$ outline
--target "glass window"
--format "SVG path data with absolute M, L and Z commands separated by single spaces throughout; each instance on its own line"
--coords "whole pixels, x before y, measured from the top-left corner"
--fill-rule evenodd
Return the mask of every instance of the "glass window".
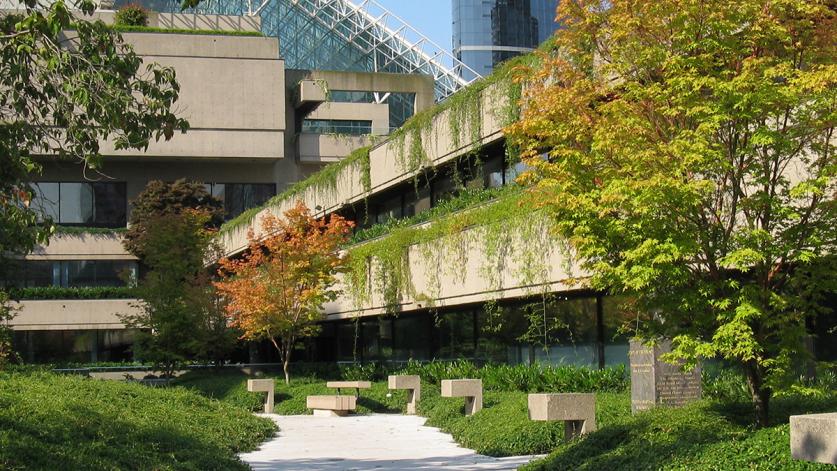
M 503 177 L 503 157 L 500 155 L 487 159 L 483 164 L 483 175 L 485 188 L 497 188 L 503 186 L 504 182 Z
M 431 209 L 431 202 L 430 189 L 426 186 L 423 185 L 417 190 L 411 188 L 405 192 L 404 196 L 405 200 L 404 207 L 404 216 L 409 217 Z
M 224 203 L 225 213 L 225 219 L 228 220 L 234 218 L 246 210 L 260 206 L 264 204 L 276 194 L 276 188 L 274 183 L 209 183 L 204 185 L 210 194 Z
M 361 135 L 372 134 L 372 120 L 335 120 L 313 119 L 303 119 L 301 132 L 305 133 L 324 134 L 338 134 Z
M 96 226 L 124 226 L 126 221 L 126 200 L 126 184 L 98 183 L 89 184 L 93 195 L 93 220 Z
M 59 183 L 36 183 L 31 186 L 34 193 L 32 202 L 30 207 L 34 209 L 38 215 L 39 222 L 48 218 L 55 222 L 59 221 Z
M 436 206 L 441 203 L 456 196 L 459 189 L 455 183 L 452 175 L 448 174 L 448 175 L 441 176 L 432 181 L 432 206 Z
M 418 360 L 426 360 L 430 359 L 431 340 L 430 336 L 432 317 L 424 313 L 417 315 L 403 315 L 394 319 L 394 325 L 393 329 L 394 343 L 393 360 L 404 361 L 411 359 Z
M 567 300 L 548 300 L 544 308 L 542 303 L 534 303 L 528 306 L 530 310 L 528 314 L 536 327 L 529 330 L 533 340 L 537 339 L 536 357 L 537 361 L 551 364 L 571 364 L 593 366 L 597 365 L 597 347 L 596 298 L 582 298 Z
M 91 224 L 94 220 L 94 211 L 93 206 L 94 198 L 94 194 L 90 185 L 85 183 L 61 183 L 60 188 L 60 222 L 68 224 Z
M 454 312 L 441 315 L 437 324 L 438 352 L 438 358 L 443 359 L 473 358 L 475 354 L 475 337 L 474 314 L 471 310 L 462 312 Z
M 402 195 L 396 195 L 386 200 L 381 204 L 377 206 L 376 215 L 376 223 L 384 223 L 391 219 L 399 219 L 403 216 L 402 207 Z
M 360 351 L 355 352 L 356 343 L 356 322 L 344 322 L 338 324 L 336 329 L 337 341 L 337 354 L 336 356 L 338 361 L 349 361 L 360 360 Z M 357 328 L 359 329 L 360 325 L 358 323 Z M 358 329 L 357 334 L 361 334 Z M 355 353 L 357 353 L 357 358 L 355 357 Z

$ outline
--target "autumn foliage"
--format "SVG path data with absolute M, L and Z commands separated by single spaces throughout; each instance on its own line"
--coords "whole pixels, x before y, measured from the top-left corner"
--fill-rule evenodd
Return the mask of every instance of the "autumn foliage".
M 336 298 L 337 291 L 332 289 L 336 281 L 336 274 L 343 270 L 345 262 L 338 249 L 346 240 L 353 223 L 337 215 L 316 219 L 301 201 L 295 207 L 285 212 L 283 219 L 270 214 L 261 218 L 261 233 L 268 236 L 257 237 L 252 228 L 248 234 L 249 250 L 240 258 L 220 261 L 219 275 L 223 278 L 214 284 L 228 300 L 227 311 L 232 324 L 243 332 L 242 338 L 250 340 L 270 339 L 283 361 L 286 383 L 289 379 L 288 366 L 295 342 L 300 338 L 311 336 L 318 331 L 317 321 L 321 319 L 323 304 Z

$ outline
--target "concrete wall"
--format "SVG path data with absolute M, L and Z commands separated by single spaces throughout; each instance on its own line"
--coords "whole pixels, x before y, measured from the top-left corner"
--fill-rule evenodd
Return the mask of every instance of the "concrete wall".
M 32 260 L 136 260 L 123 248 L 120 236 L 111 234 L 54 234 L 47 245 L 39 246 L 24 258 Z
M 143 155 L 172 158 L 218 158 L 279 159 L 284 157 L 283 137 L 285 126 L 284 62 L 279 58 L 278 39 L 272 38 L 208 35 L 162 34 L 152 33 L 124 33 L 123 37 L 146 62 L 153 62 L 174 68 L 181 88 L 180 97 L 175 106 L 176 113 L 190 122 L 190 130 L 185 134 L 176 134 L 171 141 L 152 143 Z M 107 155 L 131 156 L 140 153 L 135 150 L 116 150 L 106 142 L 101 151 Z
M 406 159 L 397 152 L 411 148 L 409 134 L 401 147 L 395 140 L 387 139 L 370 151 L 370 166 L 371 188 L 369 194 L 379 193 L 395 185 L 412 179 L 414 173 L 400 165 Z M 450 127 L 450 111 L 444 111 L 436 116 L 427 137 L 423 141 L 424 152 L 429 156 L 426 165 L 442 165 L 472 151 L 475 145 L 467 138 L 471 131 L 462 128 L 459 143 L 452 137 Z M 336 188 L 324 192 L 312 187 L 298 196 L 310 208 L 321 207 L 324 214 L 334 211 L 346 204 L 359 201 L 367 195 L 362 184 L 362 174 L 360 168 L 353 166 L 345 169 L 337 178 Z M 483 93 L 481 138 L 476 145 L 480 146 L 502 139 L 502 120 L 497 110 L 502 110 L 508 98 L 498 89 L 489 88 Z M 252 224 L 243 226 L 226 234 L 223 238 L 226 253 L 233 254 L 246 249 L 247 245 L 246 235 L 251 226 L 259 234 L 258 215 Z M 285 201 L 264 209 L 263 213 L 268 211 L 274 214 L 281 214 L 294 205 L 296 201 Z
M 114 300 L 26 300 L 12 305 L 20 310 L 10 323 L 14 330 L 76 330 L 99 329 L 121 329 L 126 327 L 119 318 L 119 314 L 134 314 L 139 313 L 138 300 L 116 299 Z
M 300 162 L 318 164 L 334 162 L 341 160 L 351 153 L 353 150 L 372 144 L 372 137 L 361 135 L 357 136 L 326 134 L 316 134 L 304 133 L 297 136 L 297 154 Z

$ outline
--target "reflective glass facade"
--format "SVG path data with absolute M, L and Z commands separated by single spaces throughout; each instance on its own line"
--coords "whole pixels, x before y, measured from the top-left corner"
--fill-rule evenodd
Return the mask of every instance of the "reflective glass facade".
M 121 182 L 40 182 L 32 184 L 34 195 L 31 205 L 40 215 L 42 219 L 48 218 L 57 224 L 93 227 L 125 227 L 127 220 L 127 207 L 126 184 Z
M 123 286 L 133 283 L 137 276 L 137 262 L 130 260 L 51 260 L 47 261 L 35 260 L 20 260 L 7 262 L 12 265 L 10 270 L 6 270 L 1 274 L 0 285 L 23 287 L 74 287 Z
M 456 57 L 483 76 L 488 75 L 496 64 L 536 47 L 550 36 L 558 27 L 554 20 L 559 0 L 453 0 L 453 50 Z M 469 79 L 474 78 L 465 73 L 464 78 Z
M 224 203 L 225 213 L 225 221 L 234 218 L 249 209 L 263 205 L 276 194 L 276 185 L 272 183 L 205 183 L 204 185 L 210 194 Z

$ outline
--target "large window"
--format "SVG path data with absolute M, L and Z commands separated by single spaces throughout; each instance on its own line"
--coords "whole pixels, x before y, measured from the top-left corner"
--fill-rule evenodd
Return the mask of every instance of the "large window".
M 210 194 L 224 203 L 225 213 L 225 217 L 228 221 L 249 209 L 263 205 L 265 203 L 276 194 L 276 188 L 274 183 L 207 183 L 205 186 Z
M 30 206 L 37 211 L 41 219 L 51 219 L 58 224 L 69 225 L 99 227 L 124 227 L 126 223 L 127 207 L 126 184 L 122 182 L 40 182 L 32 185 L 35 196 Z
M 23 260 L 18 262 L 16 269 L 4 274 L 5 279 L 3 284 L 10 286 L 25 287 L 85 287 L 108 286 L 125 286 L 133 283 L 137 276 L 137 262 L 129 260 L 74 260 L 52 261 Z
M 367 135 L 372 133 L 372 121 L 368 120 L 337 120 L 315 119 L 304 119 L 302 125 L 302 133 L 327 134 Z

